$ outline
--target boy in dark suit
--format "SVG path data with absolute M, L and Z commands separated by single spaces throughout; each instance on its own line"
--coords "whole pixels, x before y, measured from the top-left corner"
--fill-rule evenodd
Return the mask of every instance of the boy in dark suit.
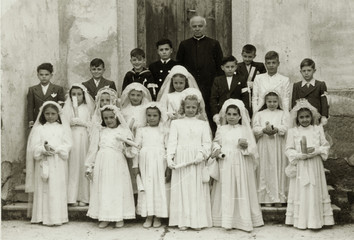
M 235 72 L 237 68 L 237 59 L 233 56 L 223 57 L 221 68 L 224 71 L 225 75 L 216 77 L 214 80 L 213 85 L 211 91 L 210 103 L 212 116 L 213 116 L 213 121 L 218 124 L 219 120 L 218 114 L 221 109 L 224 102 L 230 98 L 243 100 L 246 108 L 249 109 L 249 96 L 247 84 L 247 80 L 246 76 L 240 74 Z
M 237 64 L 237 72 L 241 74 L 241 75 L 245 75 L 247 79 L 247 84 L 250 90 L 249 95 L 250 101 L 252 98 L 252 93 L 253 83 L 256 76 L 256 75 L 265 73 L 267 72 L 265 66 L 262 62 L 255 62 L 253 61 L 256 56 L 256 48 L 255 46 L 250 44 L 245 44 L 247 45 L 243 46 L 241 56 L 242 54 L 243 62 Z M 252 108 L 251 104 L 249 104 L 250 111 L 249 112 L 251 116 L 252 114 L 251 108 Z
M 326 95 L 327 93 L 327 88 L 325 82 L 316 80 L 313 77 L 316 70 L 315 63 L 312 59 L 306 58 L 301 62 L 300 67 L 300 71 L 304 79 L 302 81 L 295 83 L 293 87 L 292 100 L 292 107 L 294 107 L 296 103 L 296 100 L 303 98 L 307 99 L 309 103 L 317 109 L 321 116 L 320 122 L 324 125 L 327 124 L 328 115 L 329 111 L 329 107 Z
M 131 51 L 130 56 L 131 57 L 130 61 L 133 66 L 133 69 L 127 72 L 124 78 L 122 87 L 122 91 L 130 84 L 134 82 L 137 82 L 143 84 L 150 92 L 151 96 L 153 100 L 156 100 L 157 94 L 157 90 L 158 86 L 155 82 L 153 77 L 150 71 L 145 66 L 146 61 L 145 60 L 145 53 L 142 49 L 138 48 L 136 48 Z
M 39 81 L 40 79 L 40 84 L 30 87 L 27 96 L 27 106 L 29 126 L 31 128 L 35 121 L 39 112 L 39 108 L 42 106 L 45 101 L 54 101 L 60 103 L 64 103 L 65 98 L 64 91 L 63 87 L 53 84 L 50 81 L 53 75 L 53 65 L 50 63 L 43 63 L 37 67 L 37 74 Z
M 151 72 L 153 76 L 155 82 L 158 86 L 156 90 L 157 94 L 158 93 L 166 77 L 172 68 L 173 66 L 177 65 L 177 62 L 170 58 L 173 51 L 172 44 L 172 42 L 168 39 L 161 39 L 156 43 L 157 51 L 158 54 L 160 58 L 160 60 L 150 64 L 149 69 Z
M 96 96 L 98 91 L 98 90 L 106 86 L 115 90 L 116 90 L 116 87 L 114 82 L 103 78 L 103 74 L 105 70 L 105 65 L 103 60 L 98 58 L 94 58 L 90 63 L 90 71 L 92 75 L 91 79 L 87 81 L 82 83 L 88 90 L 88 92 L 92 97 L 94 100 Z
M 242 55 L 243 61 L 243 62 L 237 64 L 237 72 L 240 73 L 248 78 L 253 82 L 256 75 L 259 74 L 266 73 L 266 69 L 263 63 L 261 62 L 255 62 L 253 61 L 256 56 L 256 47 L 250 44 L 248 44 L 243 47 L 241 55 Z M 249 75 L 252 69 L 254 66 L 255 70 L 251 72 L 253 73 L 250 77 Z

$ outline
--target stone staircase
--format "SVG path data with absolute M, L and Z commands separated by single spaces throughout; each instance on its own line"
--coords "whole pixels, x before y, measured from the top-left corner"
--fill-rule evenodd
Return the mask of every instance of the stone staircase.
M 20 185 L 14 188 L 14 202 L 6 205 L 2 207 L 2 220 L 16 220 L 20 219 L 24 220 L 29 218 L 27 216 L 28 200 L 28 195 L 25 191 L 25 185 Z M 274 223 L 285 224 L 285 219 L 286 207 L 267 207 L 261 206 L 263 217 L 265 223 Z M 88 206 L 82 207 L 68 207 L 69 216 L 69 220 L 72 221 L 78 220 L 81 221 L 90 221 L 91 219 L 86 216 Z M 340 214 L 341 210 L 337 205 L 332 204 L 334 216 L 336 223 L 340 218 Z M 335 190 L 332 185 L 328 185 L 328 191 L 331 196 L 331 199 L 333 199 L 333 194 L 335 194 Z M 325 169 L 327 179 L 330 174 L 329 170 Z M 139 221 L 140 217 L 136 219 Z

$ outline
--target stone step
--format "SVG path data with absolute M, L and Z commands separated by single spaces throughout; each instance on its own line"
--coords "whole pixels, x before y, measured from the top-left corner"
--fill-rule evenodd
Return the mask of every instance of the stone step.
M 25 192 L 25 185 L 23 184 L 21 185 L 19 185 L 14 188 L 14 193 L 13 191 L 14 195 L 13 200 L 15 202 L 28 202 L 28 193 Z
M 24 202 L 24 203 L 28 202 L 28 193 L 25 193 L 25 185 L 23 184 L 24 185 L 19 185 L 14 188 L 15 193 L 14 196 L 14 202 Z M 329 194 L 332 194 L 335 189 L 330 185 L 327 186 L 327 187 Z
M 28 204 L 26 203 L 12 203 L 14 204 L 5 205 L 2 210 L 2 220 L 20 220 L 18 219 L 26 220 L 30 220 L 27 216 L 27 212 Z M 286 207 L 261 207 L 263 218 L 265 223 L 284 223 L 285 219 Z M 93 220 L 86 216 L 88 210 L 88 206 L 83 207 L 68 207 L 69 215 L 69 221 L 89 221 Z M 335 221 L 340 213 L 341 209 L 332 203 L 332 205 Z M 142 218 L 139 217 L 134 221 L 143 222 Z

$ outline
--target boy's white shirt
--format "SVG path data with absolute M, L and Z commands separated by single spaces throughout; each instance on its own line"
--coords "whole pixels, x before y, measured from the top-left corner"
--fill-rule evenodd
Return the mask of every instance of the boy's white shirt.
M 100 80 L 98 80 L 94 79 L 94 82 L 96 86 L 97 88 L 100 82 Z
M 230 77 L 226 77 L 229 90 L 230 90 L 232 81 L 233 76 L 232 78 L 232 76 Z
M 302 80 L 301 85 L 301 87 L 305 86 L 307 84 L 314 86 L 315 86 L 315 80 L 313 77 L 308 83 L 306 80 Z
M 42 89 L 43 95 L 46 95 L 49 85 L 48 83 L 46 86 L 41 85 Z
M 160 59 L 160 60 L 162 63 L 166 63 L 166 64 L 172 59 L 170 58 L 166 60 L 164 60 Z
M 256 75 L 253 86 L 252 107 L 254 113 L 259 110 L 260 106 L 259 105 L 261 102 L 263 106 L 264 100 L 261 101 L 260 98 L 264 96 L 265 92 L 274 91 L 274 90 L 281 94 L 281 96 L 283 103 L 283 110 L 285 111 L 289 111 L 290 97 L 290 83 L 289 78 L 278 73 L 277 73 L 272 76 L 271 76 L 267 73 L 263 73 L 265 74 Z

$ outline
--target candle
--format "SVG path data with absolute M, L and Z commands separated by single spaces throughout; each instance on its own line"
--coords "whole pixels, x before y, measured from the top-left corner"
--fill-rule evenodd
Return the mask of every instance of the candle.
M 301 152 L 305 154 L 307 154 L 307 141 L 306 136 L 302 136 L 302 139 L 300 140 L 301 148 Z
M 78 116 L 78 101 L 76 96 L 72 96 L 72 102 L 74 111 L 74 115 L 76 119 Z

